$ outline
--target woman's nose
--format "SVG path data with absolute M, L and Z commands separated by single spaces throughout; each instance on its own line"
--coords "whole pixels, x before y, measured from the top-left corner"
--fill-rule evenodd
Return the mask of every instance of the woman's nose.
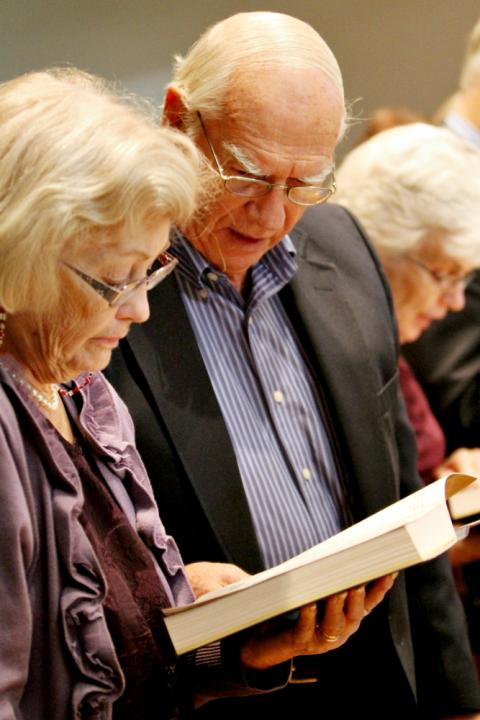
M 460 283 L 456 284 L 446 290 L 443 294 L 444 301 L 450 311 L 457 312 L 462 310 L 465 306 L 465 290 L 464 286 Z
M 118 306 L 117 318 L 123 320 L 128 320 L 135 323 L 142 323 L 149 319 L 150 313 L 149 303 L 147 295 L 147 289 L 144 284 L 131 293 L 127 299 Z

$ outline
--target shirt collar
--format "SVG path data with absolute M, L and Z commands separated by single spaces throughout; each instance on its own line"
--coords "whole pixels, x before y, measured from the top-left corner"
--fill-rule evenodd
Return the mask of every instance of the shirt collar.
M 225 282 L 229 282 L 227 276 L 209 263 L 203 255 L 182 235 L 178 229 L 174 228 L 170 236 L 171 246 L 168 251 L 180 260 L 176 271 L 199 289 L 209 283 L 209 274 L 213 272 L 216 276 L 225 278 Z M 254 267 L 264 265 L 269 272 L 277 276 L 278 280 L 282 285 L 289 281 L 297 269 L 296 257 L 296 249 L 289 235 L 285 235 L 279 243 L 266 253 Z
M 480 147 L 480 130 L 477 128 L 463 117 L 454 111 L 450 111 L 444 119 L 443 124 L 459 136 L 466 140 L 471 142 Z

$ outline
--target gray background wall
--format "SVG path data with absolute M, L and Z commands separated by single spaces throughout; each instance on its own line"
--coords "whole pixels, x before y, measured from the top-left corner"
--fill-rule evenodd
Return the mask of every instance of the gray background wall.
M 373 108 L 383 104 L 407 104 L 430 115 L 455 87 L 468 33 L 480 14 L 480 0 L 284 0 L 255 2 L 247 0 L 0 0 L 0 81 L 28 70 L 69 63 L 119 81 L 134 90 L 160 101 L 169 75 L 173 54 L 184 52 L 205 27 L 223 17 L 242 10 L 266 9 L 291 13 L 311 23 L 325 38 L 337 56 L 344 75 L 347 98 L 355 101 L 354 111 L 357 116 L 367 117 Z M 362 127 L 354 126 L 344 142 L 343 152 L 353 143 Z

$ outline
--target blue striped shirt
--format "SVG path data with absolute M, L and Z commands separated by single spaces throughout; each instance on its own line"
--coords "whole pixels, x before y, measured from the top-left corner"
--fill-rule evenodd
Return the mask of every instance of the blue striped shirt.
M 279 290 L 288 283 L 296 269 L 293 245 L 288 237 L 265 255 L 251 270 L 251 291 L 248 300 L 244 299 L 224 274 L 209 265 L 205 258 L 178 234 L 173 239 L 171 251 L 181 260 L 176 271 L 177 282 L 231 439 L 263 558 L 267 567 L 277 564 L 325 539 L 343 528 L 347 522 L 344 516 L 345 495 L 322 414 L 322 407 L 313 376 L 288 317 L 278 297 Z

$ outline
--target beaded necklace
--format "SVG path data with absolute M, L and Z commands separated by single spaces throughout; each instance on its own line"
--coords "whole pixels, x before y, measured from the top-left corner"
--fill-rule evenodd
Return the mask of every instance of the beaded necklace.
M 36 388 L 34 386 L 11 369 L 6 367 L 0 363 L 7 371 L 15 382 L 26 389 L 38 404 L 52 410 L 56 410 L 59 404 L 58 386 L 55 384 L 50 384 L 48 387 L 48 395 L 43 393 Z
M 90 372 L 86 377 L 80 384 L 76 384 L 72 389 L 68 390 L 62 387 L 58 388 L 58 392 L 62 397 L 67 396 L 72 396 L 81 390 L 92 382 L 93 373 Z
M 70 391 L 63 388 L 59 388 L 57 384 L 50 384 L 48 387 L 48 395 L 40 391 L 10 368 L 6 367 L 0 360 L 0 366 L 6 370 L 17 384 L 25 388 L 39 405 L 47 408 L 51 410 L 55 410 L 59 407 L 60 396 L 72 396 L 86 386 L 92 382 L 92 373 L 89 373 L 82 383 L 76 384 Z

